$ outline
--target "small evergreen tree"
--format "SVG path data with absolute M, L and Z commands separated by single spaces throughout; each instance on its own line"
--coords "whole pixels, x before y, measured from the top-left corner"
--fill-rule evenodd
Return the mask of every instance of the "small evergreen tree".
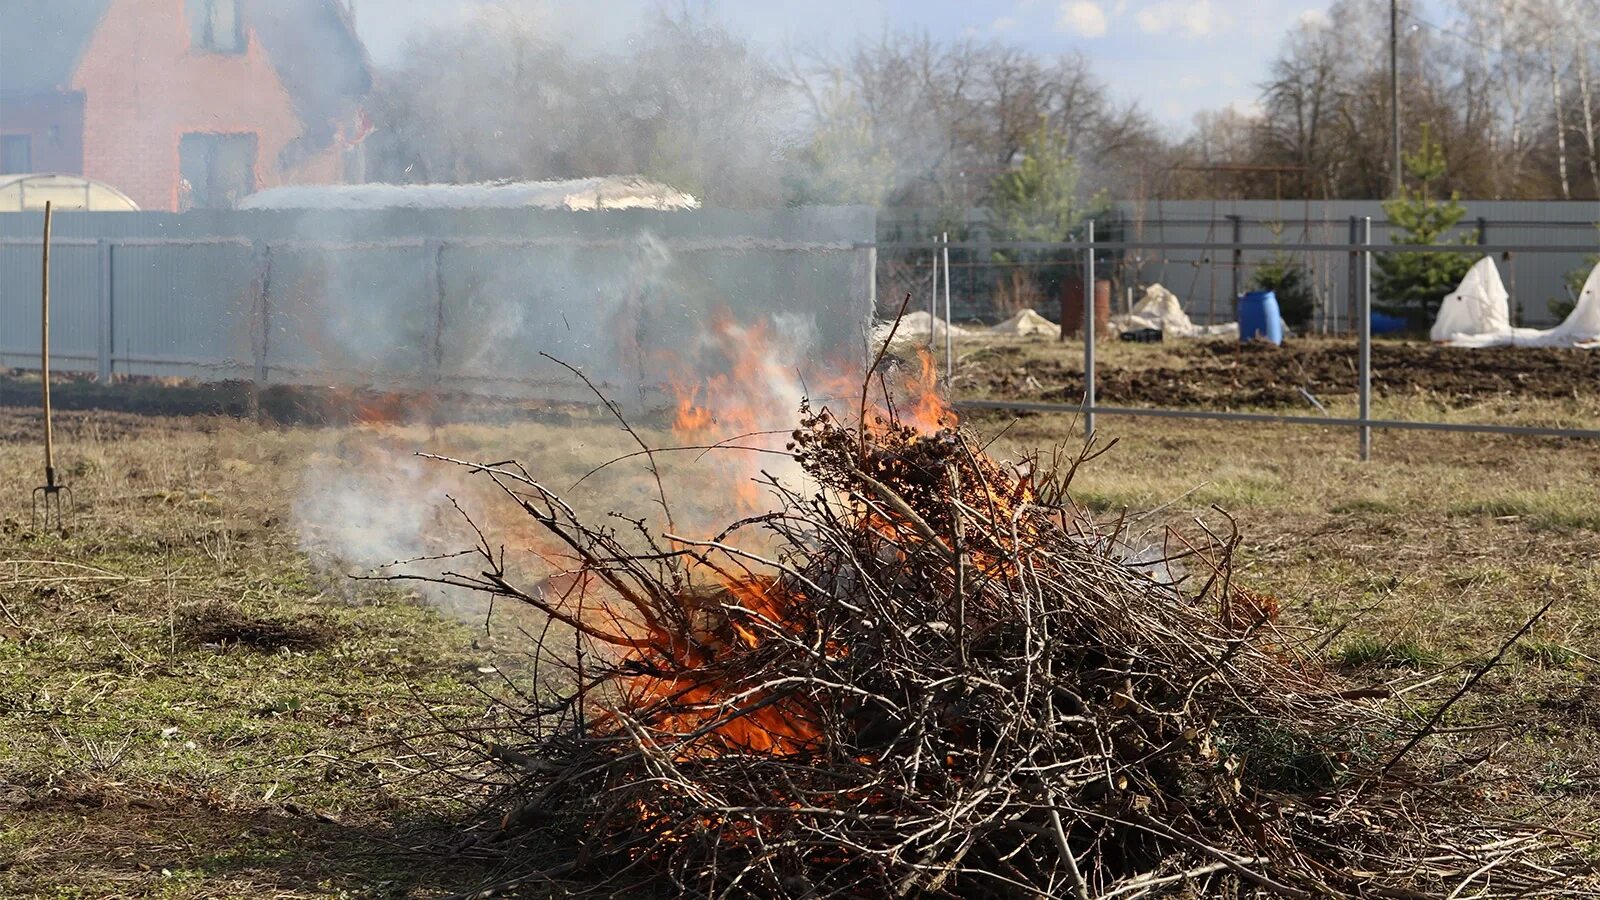
M 1311 321 L 1316 309 L 1316 300 L 1306 277 L 1305 267 L 1286 253 L 1277 253 L 1270 259 L 1256 268 L 1251 282 L 1252 290 L 1273 292 L 1278 302 L 1281 316 L 1291 327 L 1302 328 Z
M 1378 270 L 1374 279 L 1375 309 L 1409 319 L 1415 327 L 1426 327 L 1436 315 L 1443 298 L 1456 288 L 1473 263 L 1473 257 L 1466 253 L 1422 252 L 1394 252 L 1380 254 L 1375 261 Z M 1402 188 L 1401 196 L 1382 204 L 1388 220 L 1401 231 L 1392 238 L 1395 244 L 1417 246 L 1456 244 L 1469 245 L 1477 241 L 1475 232 L 1451 239 L 1450 233 L 1467 213 L 1454 192 L 1446 202 L 1433 199 L 1433 185 L 1447 173 L 1443 150 L 1424 126 L 1421 147 L 1404 158 L 1406 173 L 1417 186 Z
M 1083 219 L 1084 207 L 1077 196 L 1081 173 L 1075 157 L 1069 152 L 1066 135 L 1042 123 L 1028 137 L 1020 164 L 994 178 L 990 186 L 989 206 L 996 229 L 1007 241 L 1065 241 L 1070 231 Z
M 1005 241 L 1056 242 L 1068 240 L 1073 230 L 1108 206 L 1100 194 L 1086 201 L 1078 195 L 1081 172 L 1075 157 L 1070 153 L 1066 135 L 1043 122 L 1026 139 L 1021 162 L 991 179 L 988 201 L 992 237 Z M 994 254 L 996 263 L 1028 263 L 1042 298 L 1057 298 L 1068 273 L 1078 267 L 1077 253 L 1066 257 L 1051 251 L 999 251 Z M 996 289 L 1003 296 L 1023 293 L 1015 277 Z

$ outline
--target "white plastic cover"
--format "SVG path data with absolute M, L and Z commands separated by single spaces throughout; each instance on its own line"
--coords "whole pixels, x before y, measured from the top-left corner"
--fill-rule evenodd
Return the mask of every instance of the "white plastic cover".
M 1202 326 L 1195 325 L 1185 312 L 1177 296 L 1160 284 L 1152 284 L 1146 288 L 1142 296 L 1129 315 L 1114 317 L 1114 322 L 1124 331 L 1151 329 L 1159 330 L 1169 337 L 1238 336 L 1238 323 Z
M 1461 347 L 1490 347 L 1495 346 L 1600 348 L 1600 265 L 1592 270 L 1581 291 L 1576 307 L 1560 325 L 1550 329 L 1512 328 L 1509 319 L 1509 299 L 1490 258 L 1486 257 L 1473 267 L 1456 293 L 1446 298 L 1432 332 L 1432 339 Z M 1487 264 L 1489 275 L 1474 277 Z M 1480 310 L 1482 315 L 1475 321 L 1468 318 Z
M 1005 321 L 992 327 L 991 333 L 1003 335 L 1022 336 L 1042 335 L 1053 338 L 1059 338 L 1061 334 L 1061 327 L 1032 309 L 1024 309 Z
M 896 342 L 920 341 L 925 342 L 931 339 L 937 342 L 945 341 L 947 333 L 951 338 L 972 336 L 973 332 L 959 326 L 949 324 L 943 319 L 932 315 L 925 311 L 907 313 L 899 321 L 898 326 L 892 321 L 880 322 L 874 327 L 872 337 L 875 346 L 880 345 L 889 338 L 891 331 Z
M 1430 333 L 1431 339 L 1436 342 L 1452 342 L 1484 336 L 1510 333 L 1509 298 L 1492 256 L 1485 256 L 1472 266 L 1456 290 L 1445 298 Z
M 1590 273 L 1580 292 L 1577 304 L 1574 309 L 1560 325 L 1544 334 L 1546 339 L 1556 341 L 1555 346 L 1594 346 L 1600 343 L 1600 265 L 1597 265 Z

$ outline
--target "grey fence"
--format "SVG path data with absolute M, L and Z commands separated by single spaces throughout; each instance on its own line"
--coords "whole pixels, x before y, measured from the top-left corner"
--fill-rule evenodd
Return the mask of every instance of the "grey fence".
M 817 208 L 774 212 L 652 212 L 557 213 L 532 211 L 119 214 L 71 213 L 56 216 L 52 266 L 52 363 L 55 370 L 92 373 L 104 380 L 130 375 L 399 390 L 444 390 L 547 399 L 576 399 L 587 390 L 547 355 L 574 366 L 625 402 L 660 385 L 712 319 L 785 322 L 785 344 L 812 359 L 860 358 L 872 308 L 873 212 L 859 208 Z M 0 215 L 0 367 L 38 368 L 41 215 Z
M 1284 255 L 1303 268 L 1318 306 L 1309 328 L 1319 331 L 1346 332 L 1355 330 L 1356 287 L 1351 254 L 1307 248 L 1357 242 L 1356 230 L 1371 218 L 1375 251 L 1391 244 L 1395 231 L 1379 201 L 1148 201 L 1115 203 L 1097 224 L 1101 237 L 1141 245 L 1106 253 L 1099 274 L 1116 282 L 1115 307 L 1124 307 L 1143 285 L 1159 283 L 1175 292 L 1197 323 L 1232 321 L 1234 297 L 1247 288 L 1261 263 Z M 914 245 L 951 232 L 953 315 L 958 319 L 997 319 L 1026 304 L 1053 315 L 1059 308 L 1061 287 L 1078 283 L 1078 259 L 1041 250 L 1023 253 L 1004 253 L 982 210 L 973 211 L 954 222 L 932 210 L 891 210 L 880 218 L 879 296 L 897 299 L 909 290 L 920 298 L 931 290 L 934 252 Z M 1587 272 L 1600 250 L 1600 204 L 1592 201 L 1465 201 L 1467 214 L 1450 238 L 1475 243 L 1460 251 L 1479 255 L 1492 245 L 1539 246 L 1545 253 L 1494 253 L 1515 303 L 1512 315 L 1518 324 L 1538 326 L 1556 323 L 1550 304 L 1571 299 L 1566 279 L 1573 270 Z M 1014 271 L 1044 268 L 1062 273 L 1033 299 L 1017 296 Z
M 1233 320 L 1233 298 L 1247 288 L 1258 265 L 1282 254 L 1304 267 L 1320 306 L 1312 326 L 1321 331 L 1354 332 L 1360 279 L 1350 254 L 1304 249 L 1312 245 L 1357 244 L 1366 219 L 1371 218 L 1373 250 L 1380 252 L 1391 244 L 1397 230 L 1378 201 L 1155 201 L 1119 205 L 1121 231 L 1128 241 L 1156 244 L 1209 244 L 1209 249 L 1168 250 L 1139 248 L 1126 251 L 1118 269 L 1143 283 L 1159 282 L 1178 294 L 1198 322 Z M 1566 281 L 1569 273 L 1580 270 L 1586 275 L 1600 249 L 1600 204 L 1593 202 L 1463 201 L 1468 213 L 1450 237 L 1474 243 L 1462 252 L 1495 256 L 1512 297 L 1514 323 L 1532 326 L 1553 325 L 1560 318 L 1551 312 L 1551 303 L 1572 299 Z M 1539 246 L 1538 254 L 1494 248 Z M 1232 244 L 1256 245 L 1265 249 L 1233 250 Z
M 1096 321 L 1093 293 L 1098 261 L 1106 257 L 1125 259 L 1132 254 L 1269 254 L 1278 252 L 1278 243 L 1143 241 L 1118 238 L 1099 240 L 1092 221 L 1079 240 L 1047 243 L 999 242 L 984 245 L 986 250 L 1042 254 L 1077 265 L 1084 276 L 1079 283 L 1080 330 L 1084 356 L 1084 391 L 1081 403 L 949 398 L 958 408 L 1081 415 L 1087 438 L 1095 436 L 1098 416 L 1186 419 L 1320 427 L 1348 428 L 1357 433 L 1360 459 L 1370 460 L 1373 430 L 1417 430 L 1600 440 L 1600 428 L 1525 426 L 1486 422 L 1448 422 L 1383 419 L 1372 414 L 1373 278 L 1375 254 L 1383 248 L 1376 242 L 1374 221 L 1357 220 L 1350 241 L 1303 242 L 1300 250 L 1348 260 L 1351 318 L 1357 341 L 1354 364 L 1357 374 L 1357 415 L 1350 417 L 1291 415 L 1226 410 L 1107 406 L 1097 396 Z M 1540 244 L 1497 243 L 1481 245 L 1480 252 L 1512 258 L 1519 255 L 1536 258 L 1566 252 Z M 930 257 L 973 247 L 929 241 L 882 245 L 879 252 L 924 254 Z M 954 371 L 955 345 L 947 332 L 942 345 L 930 337 L 930 348 L 945 355 L 942 367 L 947 374 Z M 946 292 L 941 305 L 936 291 L 930 291 L 928 309 L 952 318 L 953 297 Z M 1454 245 L 1408 246 L 1410 253 L 1457 253 Z M 946 268 L 945 284 L 954 281 Z M 1588 385 L 1572 385 L 1576 391 Z

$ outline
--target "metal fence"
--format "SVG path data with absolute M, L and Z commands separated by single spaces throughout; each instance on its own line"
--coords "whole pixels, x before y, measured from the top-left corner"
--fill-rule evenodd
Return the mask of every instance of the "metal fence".
M 1311 250 L 1312 246 L 1357 242 L 1369 218 L 1375 245 L 1391 244 L 1398 230 L 1386 218 L 1381 201 L 1165 201 L 1116 202 L 1098 222 L 1102 239 L 1128 241 L 1127 249 L 1104 253 L 1100 274 L 1115 282 L 1114 307 L 1128 307 L 1142 285 L 1159 283 L 1177 294 L 1198 323 L 1232 321 L 1234 298 L 1248 288 L 1263 263 L 1284 258 L 1304 270 L 1317 307 L 1306 329 L 1324 333 L 1354 331 L 1358 283 L 1346 256 Z M 1054 251 L 1008 252 L 981 209 L 955 218 L 936 210 L 889 210 L 879 217 L 878 232 L 881 248 L 879 296 L 896 300 L 908 290 L 924 297 L 934 275 L 935 253 L 920 244 L 946 231 L 952 235 L 951 260 L 955 319 L 998 319 L 1024 306 L 1054 310 L 1060 306 L 1059 288 L 1066 283 L 1076 284 L 1077 259 L 1050 257 Z M 1566 280 L 1572 271 L 1587 271 L 1600 249 L 1600 204 L 1590 201 L 1468 201 L 1462 201 L 1468 214 L 1447 238 L 1467 243 L 1458 251 L 1485 256 L 1497 246 L 1539 246 L 1540 254 L 1496 253 L 1514 299 L 1513 319 L 1518 325 L 1548 325 L 1560 320 L 1550 307 L 1572 299 Z M 1012 278 L 1018 268 L 1052 264 L 1064 274 L 1032 298 L 1022 295 L 1029 282 Z
M 1600 439 L 1600 429 L 1378 419 L 1372 414 L 1373 281 L 1374 255 L 1389 248 L 1374 243 L 1374 222 L 1364 218 L 1357 223 L 1355 239 L 1347 242 L 1302 242 L 1296 249 L 1342 261 L 1352 283 L 1350 320 L 1356 336 L 1356 417 L 1289 415 L 1221 410 L 1148 408 L 1102 405 L 1097 395 L 1096 320 L 1093 287 L 1101 259 L 1119 259 L 1130 253 L 1168 254 L 1194 253 L 1211 255 L 1277 252 L 1277 243 L 1154 242 L 1120 239 L 1096 240 L 1095 223 L 1090 223 L 1080 239 L 1066 242 L 987 242 L 984 250 L 1044 255 L 1051 265 L 1074 265 L 1080 277 L 1082 323 L 1062 322 L 1073 330 L 1081 329 L 1084 358 L 1084 390 L 1081 404 L 951 398 L 961 408 L 1079 415 L 1083 418 L 1086 436 L 1093 438 L 1101 416 L 1138 417 L 1261 423 L 1285 425 L 1347 428 L 1356 431 L 1361 459 L 1370 460 L 1374 429 L 1414 430 L 1591 439 Z M 941 241 L 902 242 L 880 247 L 880 253 L 920 253 L 934 260 L 971 248 Z M 1492 243 L 1476 246 L 1478 252 L 1512 258 L 1567 253 L 1567 249 L 1539 244 Z M 937 277 L 925 294 L 928 310 L 949 318 L 956 308 L 948 287 L 952 279 L 947 268 L 942 295 Z M 944 352 L 943 369 L 947 374 L 955 371 L 954 344 L 947 330 L 944 336 L 929 336 L 930 349 Z M 1406 246 L 1407 253 L 1460 253 L 1460 245 Z
M 850 208 L 751 213 L 630 211 L 597 213 L 499 212 L 474 214 L 388 213 L 64 214 L 57 217 L 52 264 L 52 354 L 57 371 L 92 373 L 104 381 L 127 375 L 394 390 L 437 390 L 556 400 L 580 398 L 586 389 L 542 352 L 578 368 L 618 399 L 630 403 L 661 384 L 667 362 L 713 319 L 785 321 L 817 358 L 861 355 L 872 309 L 872 211 Z M 40 215 L 0 216 L 0 367 L 37 368 L 39 352 Z

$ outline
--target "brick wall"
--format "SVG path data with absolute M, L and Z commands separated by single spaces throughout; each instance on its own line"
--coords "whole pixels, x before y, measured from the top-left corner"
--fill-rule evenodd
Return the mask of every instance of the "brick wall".
M 253 33 L 243 54 L 218 54 L 190 48 L 184 0 L 113 0 L 74 73 L 72 88 L 84 94 L 83 175 L 116 186 L 146 210 L 176 210 L 179 203 L 179 142 L 185 133 L 250 134 L 257 136 L 256 183 L 262 188 L 288 183 L 319 183 L 337 180 L 340 170 L 337 151 L 323 151 L 286 170 L 279 165 L 280 154 L 303 130 L 292 101 L 265 51 Z
M 80 93 L 62 93 L 22 97 L 7 97 L 0 101 L 0 136 L 25 135 L 31 138 L 32 171 L 38 173 L 63 174 L 81 174 L 83 163 L 83 97 Z

